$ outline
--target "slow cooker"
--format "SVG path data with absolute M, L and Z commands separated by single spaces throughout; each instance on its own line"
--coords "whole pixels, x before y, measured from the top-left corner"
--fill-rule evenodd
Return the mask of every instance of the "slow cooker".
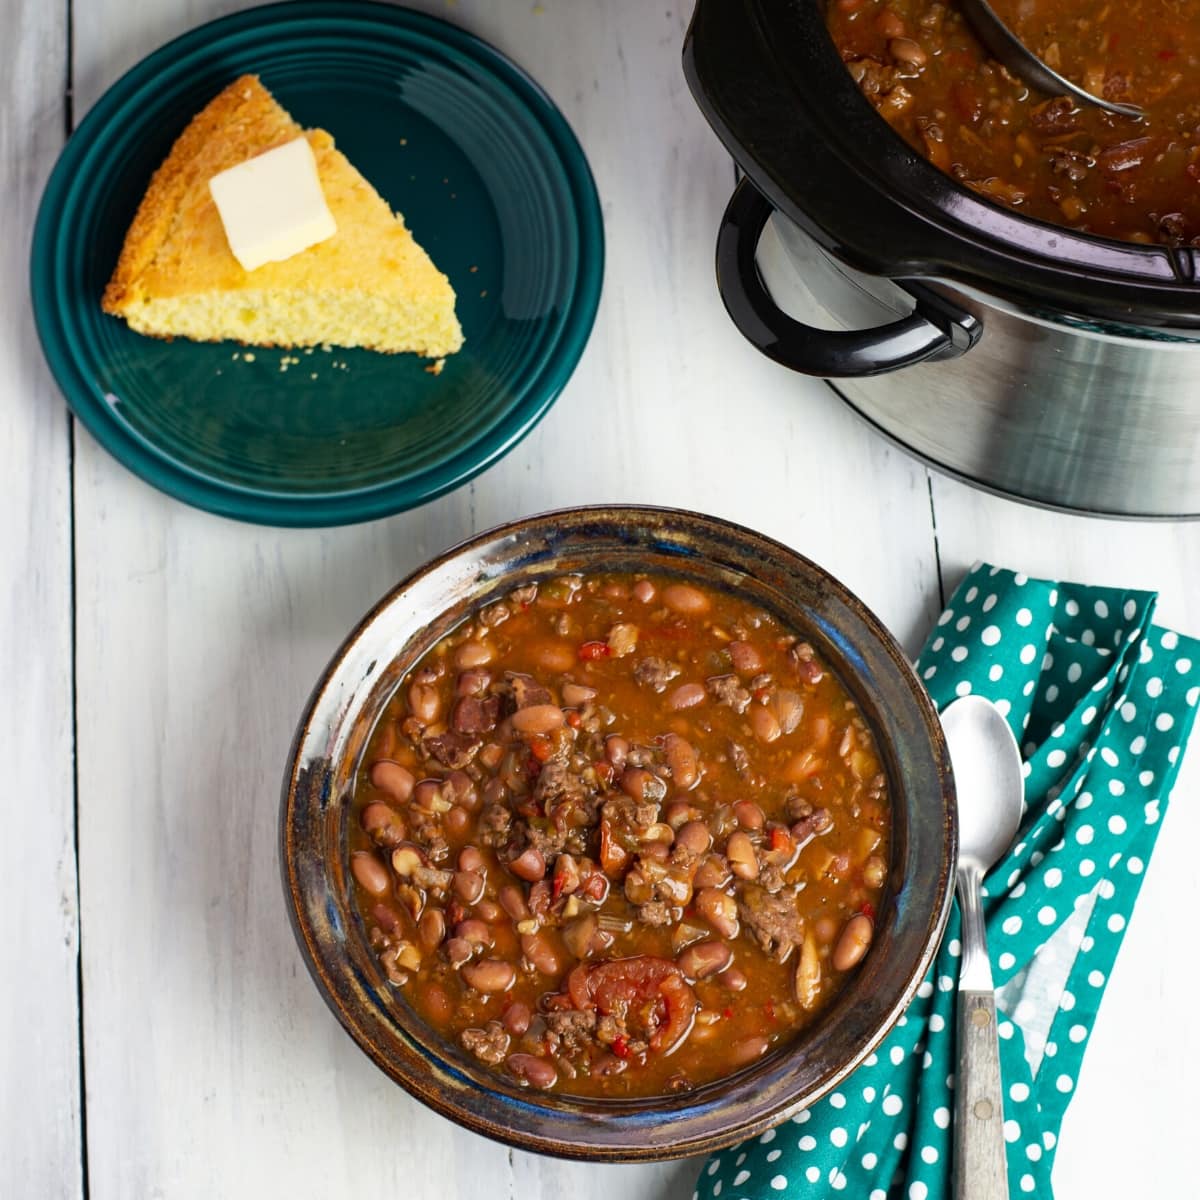
M 685 43 L 684 68 L 694 98 L 743 173 L 717 234 L 717 277 L 724 303 L 739 330 L 767 356 L 797 371 L 827 379 L 844 400 L 879 431 L 934 466 L 978 485 L 1036 503 L 1090 513 L 1136 517 L 1200 517 L 1200 292 L 1197 249 L 1116 242 L 1049 225 L 1003 209 L 960 185 L 912 151 L 860 94 L 827 33 L 820 0 L 698 0 Z

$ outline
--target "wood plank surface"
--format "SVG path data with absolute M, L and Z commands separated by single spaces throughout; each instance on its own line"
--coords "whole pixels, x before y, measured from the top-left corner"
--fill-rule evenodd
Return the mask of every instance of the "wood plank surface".
M 0 201 L 5 235 L 0 241 L 0 392 L 4 418 L 0 441 L 0 556 L 3 567 L 0 607 L 0 720 L 6 747 L 4 830 L 0 838 L 0 906 L 4 914 L 0 945 L 0 1195 L 8 1197 L 78 1197 L 83 1189 L 78 990 L 78 918 L 75 852 L 72 700 L 70 447 L 68 418 L 40 355 L 27 300 L 29 249 L 36 209 L 44 181 L 64 140 L 67 29 L 65 5 L 6 0 L 0 7 L 6 62 L 0 81 Z
M 277 789 L 293 725 L 318 670 L 351 624 L 396 578 L 434 552 L 477 529 L 533 510 L 582 501 L 656 501 L 717 511 L 787 540 L 843 576 L 896 628 L 911 636 L 936 610 L 937 585 L 925 471 L 865 432 L 815 385 L 804 385 L 758 356 L 729 326 L 712 283 L 716 224 L 733 183 L 732 167 L 692 105 L 678 68 L 685 13 L 657 7 L 561 4 L 465 3 L 424 5 L 489 38 L 540 79 L 573 123 L 595 170 L 609 238 L 605 289 L 595 333 L 577 373 L 546 421 L 506 460 L 470 486 L 416 512 L 356 529 L 286 533 L 238 526 L 184 508 L 135 481 L 83 436 L 77 460 L 81 848 L 91 1189 L 94 1197 L 385 1194 L 659 1197 L 690 1196 L 694 1165 L 591 1168 L 514 1153 L 463 1133 L 390 1086 L 334 1024 L 305 975 L 285 919 L 274 854 Z M 134 10 L 122 0 L 92 0 L 76 7 L 77 97 L 81 112 L 116 75 L 168 36 L 232 6 L 158 0 Z M 872 495 L 853 485 L 871 477 Z

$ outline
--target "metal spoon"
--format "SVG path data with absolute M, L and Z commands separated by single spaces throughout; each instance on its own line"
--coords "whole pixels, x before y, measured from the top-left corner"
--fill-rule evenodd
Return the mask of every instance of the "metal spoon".
M 993 57 L 1030 86 L 1049 95 L 1068 94 L 1107 111 L 1135 119 L 1145 117 L 1144 109 L 1134 104 L 1113 102 L 1097 96 L 1074 83 L 1051 68 L 1019 39 L 986 0 L 961 0 L 961 5 L 976 33 Z
M 1007 1200 L 1009 1194 L 1003 1133 L 1003 1109 L 994 984 L 987 950 L 980 895 L 982 876 L 1009 847 L 1018 829 L 1022 811 L 1023 779 L 1019 748 L 1005 719 L 992 703 L 979 696 L 965 696 L 948 706 L 941 717 L 950 752 L 958 798 L 959 846 L 957 884 L 962 916 L 962 947 L 958 1005 L 958 1068 L 955 1085 L 955 1144 L 954 1183 L 956 1200 Z

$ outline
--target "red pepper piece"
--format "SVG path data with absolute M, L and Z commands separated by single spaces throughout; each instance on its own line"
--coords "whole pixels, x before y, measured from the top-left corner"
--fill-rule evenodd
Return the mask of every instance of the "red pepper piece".
M 578 650 L 578 658 L 583 661 L 593 661 L 609 657 L 611 654 L 611 650 L 607 643 L 602 641 L 591 641 L 581 644 Z
M 631 1053 L 628 1043 L 628 1038 L 624 1035 L 619 1035 L 612 1044 L 613 1053 L 620 1059 L 625 1060 L 629 1058 Z

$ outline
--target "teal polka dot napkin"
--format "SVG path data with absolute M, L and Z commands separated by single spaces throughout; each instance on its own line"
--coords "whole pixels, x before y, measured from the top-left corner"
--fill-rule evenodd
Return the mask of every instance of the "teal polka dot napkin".
M 916 666 L 939 709 L 967 693 L 983 694 L 1006 716 L 1022 748 L 1027 805 L 1016 843 L 985 880 L 985 911 L 998 1003 L 1010 1196 L 1049 1198 L 1058 1132 L 1163 816 L 1200 697 L 1200 643 L 1152 624 L 1156 594 L 1039 580 L 986 564 L 974 566 L 943 612 Z M 861 1200 L 937 1200 L 951 1195 L 955 1007 L 960 929 L 957 906 L 936 959 L 910 1007 L 886 1040 L 839 1089 L 764 1136 L 713 1156 L 700 1173 L 695 1200 L 846 1196 Z

